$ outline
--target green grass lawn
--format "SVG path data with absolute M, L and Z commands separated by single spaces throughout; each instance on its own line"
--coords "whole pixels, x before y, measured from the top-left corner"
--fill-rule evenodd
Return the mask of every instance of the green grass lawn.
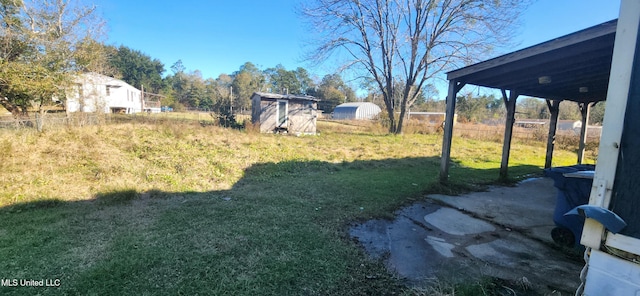
M 451 186 L 437 184 L 442 135 L 415 135 L 393 136 L 364 131 L 350 132 L 320 122 L 320 135 L 301 137 L 270 135 L 167 121 L 152 125 L 132 123 L 54 130 L 39 135 L 29 130 L 0 131 L 0 207 L 0 279 L 59 280 L 60 287 L 0 287 L 1 295 L 374 295 L 412 293 L 400 280 L 385 271 L 381 262 L 371 261 L 346 232 L 350 224 L 375 217 L 393 217 L 393 211 L 432 192 L 459 192 L 495 182 L 498 178 L 501 144 L 476 140 L 455 139 L 452 152 Z M 540 173 L 544 160 L 544 145 L 514 144 L 510 172 L 515 179 Z M 556 151 L 554 165 L 573 164 L 575 153 Z

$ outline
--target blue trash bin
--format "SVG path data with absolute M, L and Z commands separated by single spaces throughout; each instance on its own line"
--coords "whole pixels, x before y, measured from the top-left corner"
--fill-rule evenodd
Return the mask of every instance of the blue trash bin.
M 569 247 L 581 248 L 580 241 L 584 223 L 584 218 L 580 216 L 574 215 L 565 216 L 563 215 L 579 205 L 588 204 L 593 180 L 588 178 L 581 178 L 565 177 L 564 174 L 582 171 L 590 171 L 595 170 L 595 165 L 575 165 L 573 166 L 557 167 L 549 168 L 544 170 L 544 175 L 550 178 L 554 181 L 554 185 L 558 190 L 556 198 L 556 206 L 554 212 L 553 220 L 557 227 L 552 230 L 551 234 L 555 243 Z

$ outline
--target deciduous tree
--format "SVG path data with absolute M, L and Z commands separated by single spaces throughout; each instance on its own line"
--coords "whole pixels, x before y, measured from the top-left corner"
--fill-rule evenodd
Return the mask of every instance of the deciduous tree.
M 117 78 L 119 78 L 131 85 L 137 88 L 144 86 L 146 92 L 158 93 L 162 90 L 163 86 L 162 76 L 165 70 L 164 65 L 160 60 L 154 59 L 138 50 L 134 50 L 125 46 L 115 47 L 108 47 L 110 53 L 109 64 L 115 69 Z
M 548 119 L 550 116 L 546 102 L 544 100 L 535 98 L 528 97 L 518 101 L 517 102 L 518 117 L 524 119 Z
M 330 113 L 339 104 L 347 102 L 352 102 L 356 100 L 355 91 L 345 83 L 339 74 L 328 74 L 323 77 L 316 92 L 316 96 L 321 100 L 318 104 L 318 108 L 322 110 L 326 113 Z
M 589 123 L 595 125 L 602 125 L 603 119 L 604 119 L 604 115 L 606 103 L 606 101 L 601 101 L 594 105 L 591 109 Z
M 280 64 L 273 68 L 269 68 L 264 71 L 264 76 L 268 79 L 267 83 L 272 92 L 286 94 L 307 95 L 315 92 L 315 84 L 309 76 L 309 74 L 307 70 L 301 67 L 299 67 L 294 70 L 287 70 Z
M 437 74 L 453 66 L 467 63 L 481 56 L 490 49 L 508 40 L 511 26 L 524 6 L 523 1 L 511 0 L 313 0 L 302 9 L 316 32 L 320 32 L 317 49 L 309 56 L 317 61 L 324 61 L 336 52 L 345 53 L 348 57 L 343 66 L 355 70 L 373 78 L 383 98 L 390 121 L 389 132 L 394 133 L 401 133 L 405 111 L 415 102 L 422 87 Z M 396 91 L 397 81 L 402 81 L 403 89 Z M 399 118 L 395 114 L 399 109 Z
M 232 84 L 233 92 L 232 96 L 233 100 L 233 107 L 237 109 L 245 109 L 250 108 L 250 98 L 253 93 L 262 89 L 265 82 L 263 71 L 259 70 L 255 65 L 247 61 L 245 64 L 241 66 L 239 70 L 233 74 L 233 80 Z
M 28 110 L 32 108 L 43 114 L 43 105 L 53 104 L 53 98 L 64 100 L 66 91 L 78 73 L 99 68 L 96 63 L 103 59 L 99 56 L 100 52 L 95 50 L 95 41 L 101 36 L 102 23 L 95 13 L 95 6 L 85 6 L 75 0 L 50 0 L 34 1 L 0 0 L 0 39 L 2 43 L 0 47 L 0 103 L 16 117 L 27 116 Z

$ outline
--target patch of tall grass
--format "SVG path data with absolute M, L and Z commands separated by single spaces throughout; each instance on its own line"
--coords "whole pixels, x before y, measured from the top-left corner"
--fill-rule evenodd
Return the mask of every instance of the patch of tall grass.
M 236 130 L 201 124 L 197 121 L 164 120 L 152 122 L 113 122 L 100 125 L 51 129 L 41 133 L 25 129 L 0 131 L 0 248 L 0 278 L 59 278 L 63 283 L 61 287 L 37 290 L 42 295 L 74 294 L 233 295 L 350 295 L 399 294 L 406 290 L 401 281 L 387 272 L 381 262 L 371 261 L 354 242 L 346 238 L 345 229 L 351 222 L 382 217 L 390 218 L 396 208 L 422 198 L 425 193 L 457 193 L 478 188 L 498 179 L 501 143 L 455 137 L 452 153 L 451 184 L 438 184 L 441 143 L 440 134 L 387 135 L 379 126 L 319 121 L 320 135 L 300 137 L 258 133 L 254 130 Z M 539 173 L 544 161 L 544 147 L 514 143 L 510 171 L 513 177 Z M 575 153 L 556 151 L 556 163 L 568 163 L 575 160 Z M 18 295 L 34 291 L 17 288 L 0 287 L 2 295 Z
M 428 156 L 438 157 L 441 149 L 441 135 L 437 133 L 423 134 L 387 135 L 381 126 L 367 122 L 352 122 L 348 123 L 319 121 L 318 126 L 321 135 L 300 137 L 260 134 L 254 129 L 242 131 L 202 125 L 195 121 L 181 121 L 163 120 L 149 123 L 122 123 L 53 129 L 40 134 L 31 129 L 11 130 L 0 130 L 1 168 L 0 178 L 3 188 L 0 198 L 0 205 L 48 199 L 75 200 L 91 198 L 106 188 L 131 188 L 141 192 L 155 189 L 169 191 L 203 191 L 228 189 L 241 178 L 247 168 L 258 163 L 292 161 L 324 161 L 332 163 Z M 500 160 L 500 144 L 480 138 L 456 137 L 451 156 L 463 166 L 483 168 L 494 167 Z M 540 143 L 538 149 L 530 149 L 530 145 L 514 144 L 511 160 L 512 165 L 527 164 L 542 165 L 544 157 L 544 144 Z M 554 163 L 559 165 L 573 162 L 568 152 L 557 150 Z

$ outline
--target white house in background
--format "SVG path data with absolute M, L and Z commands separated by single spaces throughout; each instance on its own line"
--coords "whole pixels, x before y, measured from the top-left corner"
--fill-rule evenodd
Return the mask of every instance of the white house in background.
M 141 91 L 125 82 L 111 77 L 95 73 L 83 73 L 77 78 L 73 87 L 68 93 L 65 105 L 67 112 L 92 112 L 115 113 L 123 113 L 130 114 L 144 111 L 144 103 Z

